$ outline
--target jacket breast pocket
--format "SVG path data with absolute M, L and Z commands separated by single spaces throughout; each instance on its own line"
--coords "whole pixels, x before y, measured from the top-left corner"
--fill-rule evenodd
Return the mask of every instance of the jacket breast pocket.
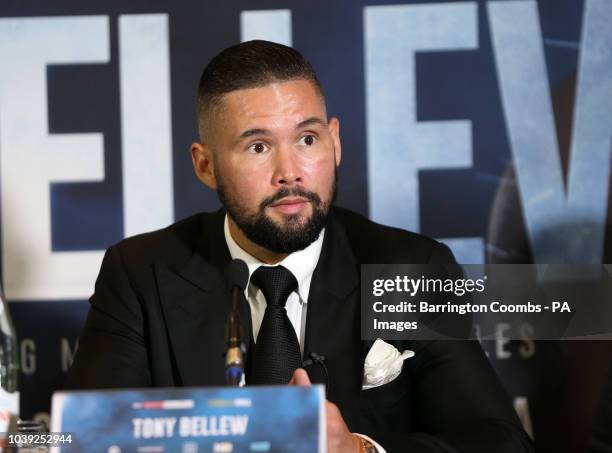
M 382 385 L 364 390 L 361 391 L 362 400 L 378 406 L 387 406 L 392 405 L 402 400 L 406 396 L 409 391 L 408 373 L 404 371 L 392 381 Z
M 405 429 L 410 424 L 411 392 L 410 380 L 408 370 L 404 369 L 402 373 L 395 379 L 387 384 L 361 391 L 360 400 L 360 405 L 362 420 L 369 431 L 400 431 Z

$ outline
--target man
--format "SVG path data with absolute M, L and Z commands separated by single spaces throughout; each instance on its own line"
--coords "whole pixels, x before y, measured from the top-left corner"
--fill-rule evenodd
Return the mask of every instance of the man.
M 250 334 L 248 382 L 275 382 L 262 364 L 271 362 L 283 384 L 309 385 L 309 378 L 298 364 L 312 352 L 324 355 L 329 376 L 328 445 L 330 452 L 386 451 L 390 452 L 530 452 L 530 444 L 481 348 L 472 342 L 396 342 L 400 350 L 411 349 L 416 355 L 405 362 L 400 376 L 383 386 L 362 391 L 364 359 L 372 343 L 360 340 L 359 263 L 455 263 L 449 249 L 430 238 L 375 224 L 356 214 L 332 206 L 341 151 L 338 119 L 327 117 L 323 91 L 309 63 L 296 50 L 277 44 L 256 40 L 227 48 L 212 60 L 202 75 L 199 90 L 199 142 L 192 145 L 192 159 L 197 177 L 217 193 L 225 208 L 213 214 L 199 214 L 159 231 L 123 241 L 107 250 L 91 301 L 91 308 L 67 384 L 68 388 L 223 385 L 223 331 L 229 307 L 223 269 L 232 258 L 242 258 L 249 267 L 250 283 L 246 293 L 249 309 L 243 306 Z M 294 286 L 287 286 L 280 311 L 267 290 L 266 276 L 277 271 Z M 280 341 L 285 355 L 301 358 L 275 361 L 265 346 L 277 347 Z M 283 327 L 282 342 L 270 334 L 270 323 Z

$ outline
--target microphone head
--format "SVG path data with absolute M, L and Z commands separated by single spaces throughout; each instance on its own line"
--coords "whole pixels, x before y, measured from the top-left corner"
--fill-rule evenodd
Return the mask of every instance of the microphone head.
M 239 259 L 233 259 L 228 265 L 226 271 L 227 281 L 230 288 L 238 287 L 242 292 L 246 287 L 249 276 L 248 268 L 245 262 Z

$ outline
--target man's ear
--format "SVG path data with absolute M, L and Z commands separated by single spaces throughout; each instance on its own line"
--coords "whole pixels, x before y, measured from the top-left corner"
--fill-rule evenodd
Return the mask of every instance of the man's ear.
M 339 120 L 335 117 L 329 118 L 328 125 L 329 131 L 333 141 L 335 157 L 336 166 L 340 165 L 341 157 L 341 150 L 340 131 L 339 133 L 340 127 Z
M 217 182 L 215 177 L 213 152 L 209 145 L 195 142 L 191 146 L 191 151 L 192 161 L 195 173 L 199 180 L 203 182 L 205 185 L 213 190 L 217 190 Z

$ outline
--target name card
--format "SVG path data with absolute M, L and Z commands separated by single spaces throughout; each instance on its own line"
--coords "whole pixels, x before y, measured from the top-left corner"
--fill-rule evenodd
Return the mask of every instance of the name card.
M 326 453 L 325 400 L 323 387 L 254 386 L 250 387 L 144 389 L 60 392 L 53 394 L 51 432 L 71 432 L 71 442 L 52 448 L 51 452 L 156 453 L 168 452 L 197 453 L 270 452 Z

